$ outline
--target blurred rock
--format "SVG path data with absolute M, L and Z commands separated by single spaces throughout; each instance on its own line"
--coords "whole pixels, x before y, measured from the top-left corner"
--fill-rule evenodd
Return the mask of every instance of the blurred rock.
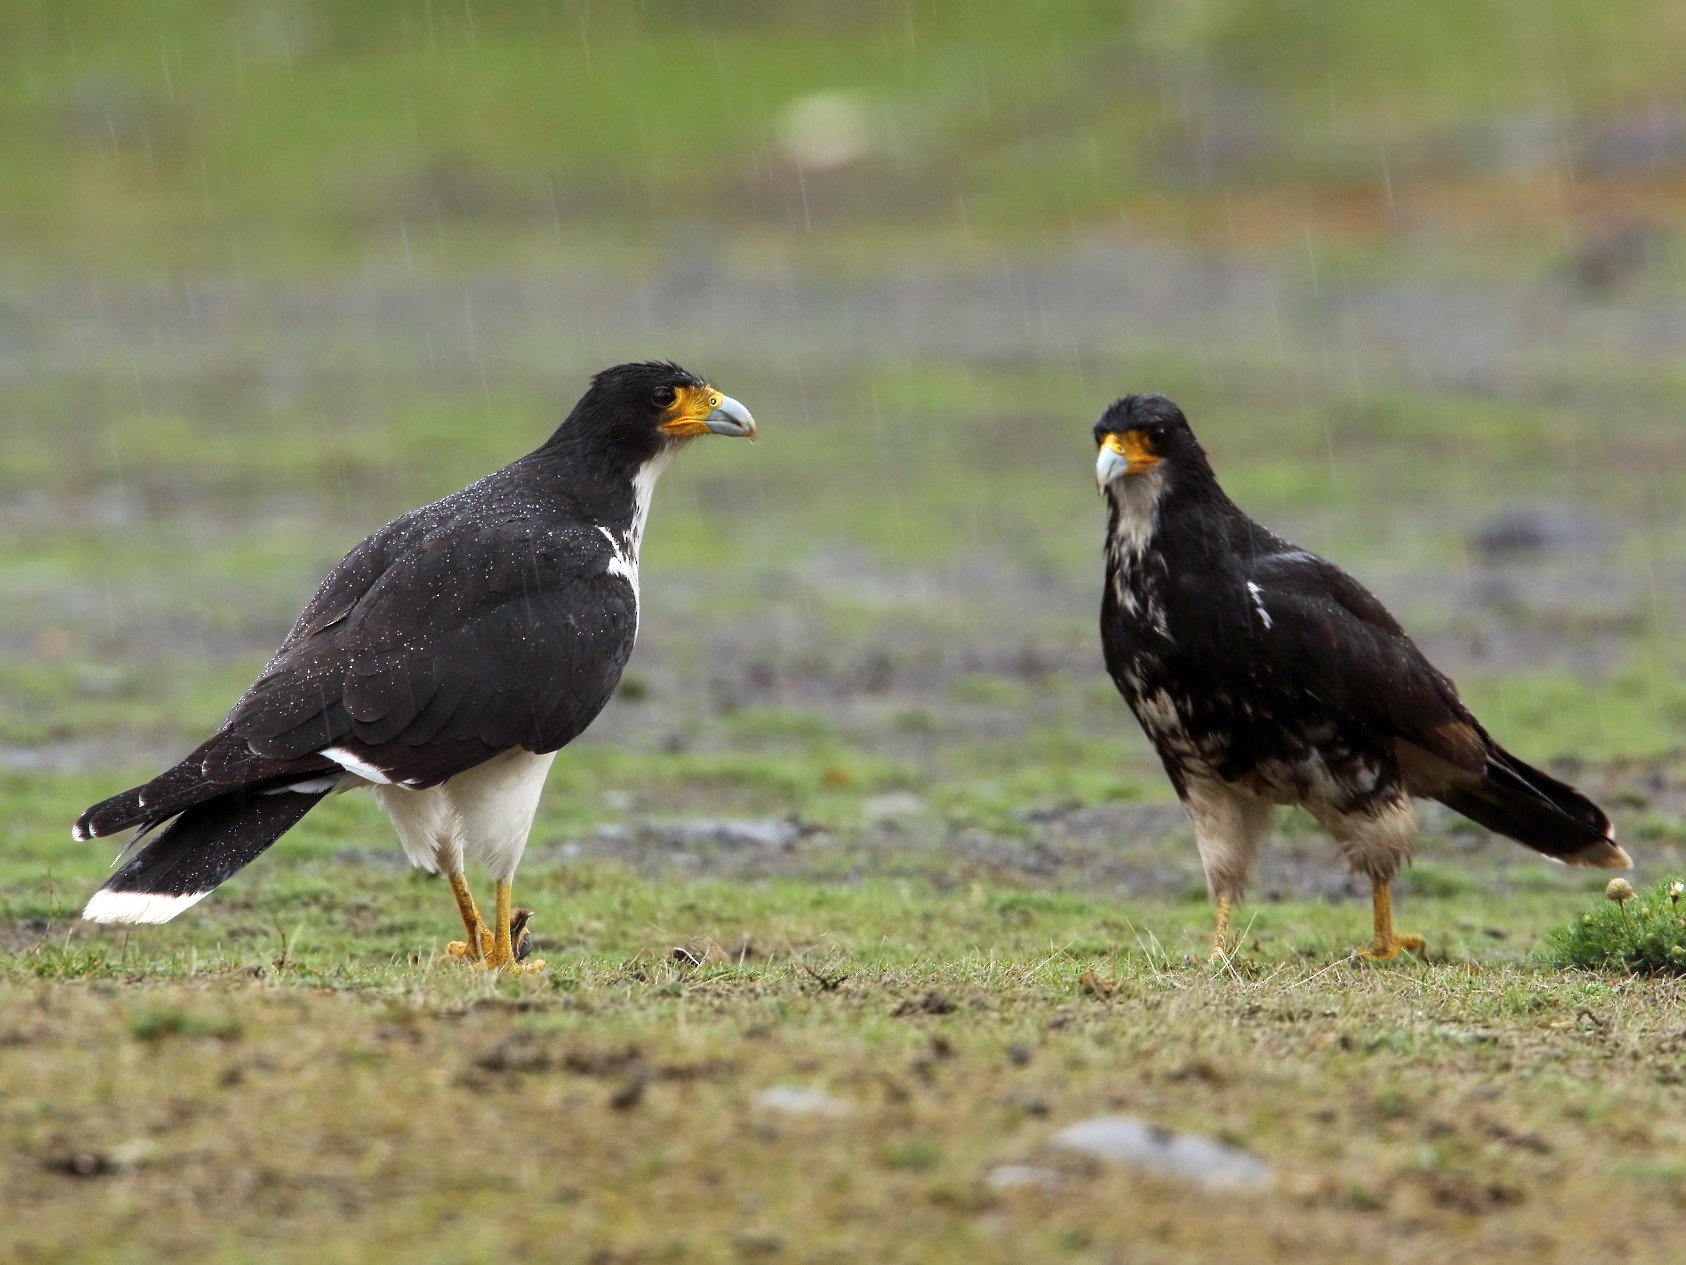
M 1654 173 L 1676 171 L 1686 167 L 1686 116 L 1675 106 L 1627 113 L 1603 119 L 1582 129 L 1576 147 L 1575 169 L 1579 174 L 1615 175 L 1639 172 Z
M 1065 1176 L 1056 1170 L 1039 1166 L 1014 1164 L 998 1166 L 986 1175 L 986 1184 L 993 1190 L 1002 1191 L 1029 1188 L 1050 1189 L 1060 1184 Z
M 753 1106 L 760 1110 L 779 1114 L 842 1118 L 853 1113 L 854 1105 L 816 1089 L 792 1086 L 778 1086 L 759 1092 L 753 1100 Z
M 1568 508 L 1553 506 L 1507 508 L 1490 517 L 1469 534 L 1468 544 L 1473 551 L 1487 560 L 1514 554 L 1594 547 L 1604 542 L 1606 532 L 1602 524 L 1590 516 Z
M 323 27 L 305 6 L 280 0 L 250 0 L 238 14 L 235 30 L 240 56 L 264 63 L 290 65 L 319 51 L 325 34 Z
M 1587 294 L 1604 294 L 1642 274 L 1649 267 L 1666 259 L 1668 238 L 1662 227 L 1647 220 L 1626 219 L 1600 226 L 1578 242 L 1565 263 L 1567 277 L 1578 289 Z
M 1187 1180 L 1206 1189 L 1237 1189 L 1263 1186 L 1271 1180 L 1268 1165 L 1250 1153 L 1211 1138 L 1169 1130 L 1126 1115 L 1092 1118 L 1064 1129 L 1051 1140 L 1054 1147 L 1105 1161 L 1129 1164 Z
M 877 824 L 905 819 L 919 815 L 925 808 L 925 800 L 910 792 L 891 792 L 885 794 L 869 797 L 862 803 L 862 815 L 868 823 Z
M 747 820 L 735 821 L 695 820 L 657 828 L 657 832 L 663 839 L 682 846 L 753 847 L 779 851 L 794 846 L 802 832 L 799 824 L 786 820 Z
M 1468 169 L 1516 174 L 1550 170 L 1562 163 L 1565 142 L 1563 120 L 1553 110 L 1496 115 L 1467 122 L 1429 148 L 1428 156 L 1432 162 Z
M 788 819 L 752 819 L 740 820 L 695 819 L 675 822 L 604 823 L 592 830 L 590 845 L 597 850 L 613 851 L 634 848 L 653 848 L 664 853 L 684 853 L 693 849 L 732 851 L 750 849 L 773 851 L 790 851 L 805 834 L 802 824 Z
M 809 170 L 827 170 L 848 165 L 867 156 L 875 145 L 873 117 L 864 94 L 853 92 L 820 92 L 799 97 L 785 107 L 778 125 L 780 145 L 787 158 L 799 167 Z

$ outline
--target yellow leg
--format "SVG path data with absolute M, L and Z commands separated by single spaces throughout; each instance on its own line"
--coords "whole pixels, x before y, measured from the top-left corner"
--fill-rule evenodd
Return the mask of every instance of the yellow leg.
M 449 875 L 449 882 L 467 933 L 467 940 L 449 942 L 446 947 L 448 956 L 480 962 L 486 959 L 494 947 L 494 937 L 482 920 L 464 874 L 458 872 Z
M 517 960 L 512 941 L 511 882 L 501 879 L 496 886 L 496 909 L 494 925 L 494 944 L 485 958 L 486 969 L 501 970 L 523 973 L 544 971 L 545 965 L 542 961 L 522 962 Z
M 1421 952 L 1424 946 L 1423 938 L 1418 935 L 1397 936 L 1393 927 L 1390 887 L 1387 882 L 1375 882 L 1373 886 L 1373 943 L 1369 950 L 1358 950 L 1360 956 L 1374 960 L 1389 960 L 1402 951 Z
M 1227 952 L 1227 939 L 1231 910 L 1230 903 L 1227 898 L 1219 896 L 1216 900 L 1216 926 L 1211 957 L 1215 960 L 1225 959 Z

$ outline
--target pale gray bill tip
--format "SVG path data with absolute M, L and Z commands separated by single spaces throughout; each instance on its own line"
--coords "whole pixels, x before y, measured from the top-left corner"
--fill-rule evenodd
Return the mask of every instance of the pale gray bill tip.
M 1127 459 L 1109 447 L 1103 446 L 1099 452 L 1096 465 L 1096 480 L 1097 492 L 1103 492 L 1107 486 L 1127 470 L 1129 463 Z
M 755 438 L 756 426 L 753 417 L 747 408 L 733 398 L 722 396 L 719 405 L 705 418 L 705 424 L 711 432 L 726 436 Z

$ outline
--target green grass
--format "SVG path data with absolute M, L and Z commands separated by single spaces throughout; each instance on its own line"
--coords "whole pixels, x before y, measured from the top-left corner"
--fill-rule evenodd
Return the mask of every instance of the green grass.
M 114 9 L 95 0 L 35 1 L 0 13 L 0 124 L 9 189 L 0 224 L 41 263 L 122 269 L 266 270 L 347 258 L 403 267 L 480 258 L 520 238 L 526 252 L 577 256 L 607 238 L 629 250 L 655 226 L 728 224 L 773 252 L 790 229 L 840 242 L 917 238 L 925 249 L 969 249 L 1003 234 L 1028 243 L 1129 212 L 1164 229 L 1236 237 L 1238 210 L 1212 215 L 1211 193 L 1306 187 L 1332 198 L 1408 199 L 1414 179 L 1518 180 L 1514 167 L 1492 159 L 1488 118 L 1530 119 L 1565 128 L 1667 99 L 1686 39 L 1667 0 L 1382 4 L 1312 6 L 1275 0 L 1233 0 L 1194 6 L 1069 0 L 1035 6 L 884 0 L 838 8 L 794 0 L 758 5 L 751 16 L 701 4 L 571 5 L 246 4 L 213 0 L 148 0 Z M 789 103 L 819 90 L 855 94 L 869 143 L 866 157 L 840 172 L 800 171 L 779 140 Z M 1549 217 L 1526 228 L 1533 252 L 1551 250 Z
M 1659 881 L 1640 893 L 1622 880 L 1612 882 L 1606 905 L 1584 913 L 1553 935 L 1548 956 L 1555 965 L 1614 973 L 1630 973 L 1638 975 L 1686 976 L 1686 912 L 1682 911 L 1683 883 L 1678 877 Z
M 779 1252 L 814 1260 L 1112 1260 L 1121 1252 L 1196 1261 L 1244 1237 L 1254 1256 L 1392 1254 L 1399 1236 L 1448 1236 L 1490 1255 L 1525 1234 L 1544 1252 L 1635 1252 L 1672 1234 L 1679 1160 L 1667 1121 L 1678 1107 L 1678 987 L 1543 971 L 1513 956 L 1557 896 L 1496 902 L 1465 894 L 1413 899 L 1406 909 L 1433 945 L 1430 962 L 1371 969 L 1344 959 L 1365 910 L 1302 904 L 1261 907 L 1232 970 L 1183 961 L 1204 942 L 1207 909 L 978 886 L 941 894 L 917 884 L 646 883 L 613 866 L 531 871 L 523 895 L 542 906 L 547 975 L 497 982 L 433 960 L 453 915 L 440 884 L 339 864 L 253 870 L 174 926 L 92 934 L 53 918 L 0 961 L 0 1151 L 10 1176 L 0 1195 L 18 1259 L 356 1260 L 396 1252 L 418 1260 L 489 1259 L 562 1247 L 562 1259 L 729 1261 Z M 1120 1111 L 1243 1145 L 1272 1166 L 1273 1190 L 1217 1200 L 1172 1181 L 1061 1159 L 1047 1142 L 1063 1124 Z M 779 1085 L 817 1088 L 846 1105 L 839 1116 L 784 1116 L 756 1106 L 757 1094 Z M 1051 1191 L 1002 1192 L 989 1181 L 995 1167 L 1029 1163 L 1057 1174 Z
M 1161 389 L 1185 404 L 1233 497 L 1269 525 L 1342 563 L 1383 594 L 1504 744 L 1585 786 L 1611 808 L 1648 884 L 1680 861 L 1682 467 L 1676 403 L 1686 380 L 1644 321 L 1679 298 L 1662 262 L 1591 302 L 1561 292 L 1563 259 L 1626 215 L 1667 229 L 1680 215 L 1672 171 L 1598 169 L 1596 132 L 1675 100 L 1686 27 L 1665 0 L 1299 4 L 1290 0 L 607 4 L 29 0 L 0 7 L 0 448 L 0 1224 L 18 1261 L 941 1261 L 1673 1259 L 1681 1208 L 1680 980 L 1649 977 L 1601 883 L 1434 816 L 1397 902 L 1428 956 L 1370 968 L 1348 957 L 1369 926 L 1363 898 L 1311 900 L 1340 862 L 1308 817 L 1288 814 L 1264 854 L 1232 964 L 1206 965 L 1211 910 L 1162 772 L 1098 666 L 1099 515 L 1087 424 L 1116 391 Z M 216 895 L 167 927 L 97 930 L 75 920 L 112 850 L 68 841 L 73 815 L 200 740 L 251 677 L 326 568 L 369 529 L 532 448 L 604 356 L 692 359 L 757 413 L 763 443 L 695 445 L 666 477 L 643 553 L 644 618 L 632 685 L 554 768 L 516 896 L 532 907 L 545 976 L 492 980 L 438 961 L 455 919 L 443 885 L 407 869 L 367 798 L 334 798 Z M 1272 1166 L 1269 1192 L 1218 1196 L 1051 1152 L 1059 1127 L 1117 1112 L 1231 1141 Z M 1528 320 L 1464 331 L 1482 354 L 1425 369 L 1362 316 L 1440 285 L 1495 295 Z M 780 131 L 793 101 L 845 92 L 865 115 L 868 152 L 840 170 L 799 169 Z M 1603 524 L 1605 542 L 1498 564 L 1468 542 L 1500 507 L 1567 509 Z M 1140 320 L 1159 284 L 1235 293 L 1247 318 L 1206 329 Z M 884 341 L 910 294 L 982 277 L 926 330 Z M 687 825 L 794 820 L 790 847 L 684 840 Z M 818 1088 L 848 1105 L 840 1116 L 780 1117 L 754 1105 L 774 1086 Z M 1098 297 L 1061 271 L 1117 248 L 1147 265 Z M 999 1190 L 989 1175 L 1013 1163 L 1053 1173 L 1050 1189 Z M 1655 890 L 1627 907 L 1651 931 L 1672 925 Z

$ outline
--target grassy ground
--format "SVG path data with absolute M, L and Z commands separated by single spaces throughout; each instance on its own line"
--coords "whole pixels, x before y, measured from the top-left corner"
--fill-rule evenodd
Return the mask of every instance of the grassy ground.
M 1563 872 L 1432 811 L 1399 901 L 1428 958 L 1367 969 L 1346 957 L 1367 930 L 1366 896 L 1305 818 L 1286 816 L 1264 853 L 1237 962 L 1205 966 L 1209 914 L 1185 824 L 1099 665 L 1091 418 L 1122 390 L 1162 389 L 1186 405 L 1231 494 L 1268 524 L 1352 568 L 1392 606 L 1502 741 L 1584 786 L 1613 811 L 1645 886 L 1686 866 L 1686 536 L 1681 516 L 1681 12 L 1663 0 L 1455 3 L 947 4 L 337 5 L 151 1 L 0 6 L 0 981 L 0 1222 L 19 1260 L 752 1260 L 1673 1259 L 1682 1204 L 1681 985 L 1548 969 L 1547 936 L 1601 903 L 1602 876 Z M 408 872 L 372 804 L 327 802 L 262 860 L 174 925 L 119 933 L 74 919 L 111 855 L 67 839 L 76 812 L 176 757 L 214 725 L 330 564 L 370 528 L 536 445 L 597 366 L 651 354 L 680 358 L 753 408 L 761 444 L 697 444 L 665 477 L 644 550 L 642 639 L 620 698 L 556 766 L 520 882 L 549 974 L 495 982 L 438 964 L 454 915 L 440 885 Z M 1267 1190 L 1223 1193 L 1055 1153 L 1058 1129 L 1117 1112 L 1232 1142 L 1271 1166 Z M 834 1099 L 809 1115 L 757 1104 L 779 1086 Z M 1517 516 L 1538 538 L 1521 550 L 1491 543 Z M 1049 1184 L 1006 1190 L 996 1170 L 1017 1164 Z
M 161 929 L 90 928 L 72 917 L 103 859 L 62 844 L 62 804 L 89 797 L 97 778 L 11 779 L 4 799 L 12 831 L 0 904 L 0 1154 L 9 1176 L 0 1198 L 18 1260 L 502 1259 L 514 1253 L 583 1261 L 895 1260 L 1352 1259 L 1666 1258 L 1680 1209 L 1682 984 L 1547 969 L 1543 935 L 1597 901 L 1603 877 L 1567 873 L 1438 820 L 1401 888 L 1400 924 L 1427 934 L 1427 957 L 1372 968 L 1349 956 L 1367 929 L 1367 901 L 1330 866 L 1330 845 L 1293 819 L 1267 855 L 1233 963 L 1206 965 L 1210 918 L 1186 835 L 1152 803 L 1061 809 L 984 829 L 975 808 L 859 826 L 860 789 L 832 789 L 838 825 L 766 839 L 604 830 L 546 812 L 517 894 L 532 907 L 544 976 L 494 981 L 438 959 L 455 917 L 444 886 L 402 867 L 371 804 L 337 800 L 189 916 Z M 1224 1140 L 1270 1165 L 1269 1187 L 1237 1194 L 1081 1159 L 1050 1144 L 1063 1126 L 1116 1113 Z M 711 793 L 694 769 L 684 790 L 614 784 L 605 818 L 670 813 Z M 801 801 L 741 782 L 711 791 L 731 809 Z M 1639 848 L 1652 869 L 1682 853 L 1664 832 Z M 766 1103 L 773 1089 L 824 1095 L 806 1112 Z M 1003 1175 L 1029 1168 L 1034 1187 L 1004 1186 Z
M 443 1262 L 537 1254 L 578 1261 L 1252 1259 L 1668 1259 L 1680 1214 L 1681 985 L 1546 972 L 1515 959 L 1555 902 L 1442 896 L 1407 903 L 1436 948 L 1429 962 L 1366 969 L 1339 956 L 1362 925 L 1358 906 L 1279 905 L 1261 913 L 1233 969 L 1185 964 L 1177 947 L 1201 942 L 1206 914 L 1198 905 L 1125 909 L 1083 894 L 1033 894 L 980 884 L 941 895 L 920 884 L 650 883 L 597 867 L 538 878 L 525 893 L 570 934 L 549 938 L 547 976 L 496 983 L 432 961 L 449 906 L 438 885 L 327 867 L 210 903 L 192 925 L 156 933 L 82 935 L 56 922 L 9 959 L 0 978 L 0 1138 L 9 1177 L 0 1198 L 17 1259 L 367 1260 L 372 1253 Z M 1060 1126 L 1116 1112 L 1224 1139 L 1265 1159 L 1274 1178 L 1260 1193 L 1208 1193 L 1172 1179 L 1080 1162 L 1048 1147 Z M 824 1111 L 781 1113 L 759 1097 L 777 1087 L 824 1092 Z M 991 1174 L 1009 1164 L 1040 1168 L 1049 1189 L 1001 1189 Z

